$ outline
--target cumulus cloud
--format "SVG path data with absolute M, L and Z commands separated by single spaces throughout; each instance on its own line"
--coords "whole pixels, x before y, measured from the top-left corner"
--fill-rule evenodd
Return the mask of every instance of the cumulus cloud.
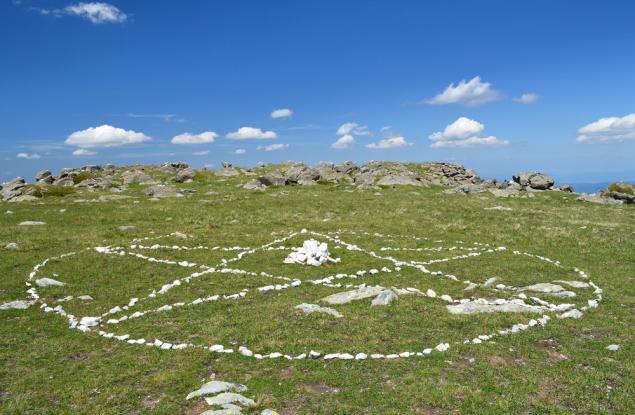
M 79 148 L 81 149 L 76 149 L 76 150 L 72 152 L 72 155 L 81 157 L 86 156 L 92 156 L 98 154 L 96 153 L 98 152 L 85 149 Z
M 140 132 L 136 132 L 132 130 L 126 130 L 108 125 L 102 125 L 98 127 L 93 127 L 83 130 L 74 132 L 65 140 L 65 144 L 83 148 L 110 147 L 115 147 L 132 144 L 139 144 L 151 140 L 151 138 Z
M 343 124 L 339 127 L 337 131 L 337 135 L 344 136 L 344 135 L 365 136 L 370 136 L 372 135 L 368 129 L 366 125 L 361 126 L 354 122 L 350 122 Z
M 240 155 L 246 154 L 246 149 L 242 149 L 242 148 L 241 149 L 237 149 L 233 152 L 235 153 L 233 154 Z
M 36 160 L 41 158 L 41 156 L 39 154 L 35 153 L 18 153 L 16 157 L 18 158 L 30 160 Z
M 346 135 L 341 136 L 337 141 L 332 144 L 331 143 L 331 148 L 338 149 L 347 149 L 352 147 L 356 142 L 353 136 L 349 134 L 344 134 Z
M 635 140 L 635 113 L 620 117 L 612 117 L 602 118 L 579 129 L 579 135 L 576 140 L 579 142 L 601 142 L 610 143 L 619 142 L 627 140 Z
M 266 151 L 266 152 L 282 150 L 286 149 L 290 146 L 288 144 L 276 143 L 277 144 L 273 144 L 265 146 L 260 146 L 256 148 L 259 150 Z
M 210 152 L 210 150 L 203 150 L 205 151 L 201 151 L 195 152 L 192 154 L 195 156 L 205 156 L 209 154 Z
M 478 137 L 485 129 L 484 125 L 474 120 L 465 117 L 461 117 L 447 126 L 444 131 L 434 132 L 428 137 L 433 141 L 432 148 L 451 147 L 493 146 L 507 145 L 509 142 L 505 140 L 501 140 L 494 136 Z
M 241 127 L 235 132 L 227 133 L 226 138 L 235 140 L 258 139 L 273 139 L 277 138 L 277 134 L 273 131 L 264 131 L 259 128 L 249 127 Z
M 481 77 L 477 76 L 468 81 L 462 80 L 457 84 L 452 83 L 441 93 L 432 98 L 424 101 L 429 104 L 436 105 L 452 104 L 455 103 L 470 106 L 475 106 L 484 104 L 488 102 L 496 100 L 500 98 L 499 92 L 492 89 L 490 83 L 481 82 Z
M 283 119 L 292 117 L 293 113 L 292 109 L 288 109 L 284 108 L 286 109 L 276 109 L 271 112 L 271 118 L 276 119 Z
M 65 14 L 78 16 L 87 19 L 95 24 L 112 23 L 124 23 L 127 19 L 127 15 L 115 6 L 109 3 L 97 2 L 91 2 L 87 3 L 82 2 L 68 6 L 61 10 L 53 11 L 53 14 Z
M 409 144 L 403 136 L 392 136 L 394 137 L 386 138 L 381 140 L 376 143 L 371 143 L 366 145 L 367 148 L 374 149 L 390 149 L 408 146 Z
M 524 104 L 532 104 L 536 102 L 539 98 L 538 94 L 534 93 L 525 93 L 520 96 L 515 98 L 514 97 L 514 101 Z
M 199 144 L 212 143 L 218 136 L 215 132 L 208 131 L 198 134 L 184 133 L 176 136 L 172 138 L 171 143 L 174 144 Z

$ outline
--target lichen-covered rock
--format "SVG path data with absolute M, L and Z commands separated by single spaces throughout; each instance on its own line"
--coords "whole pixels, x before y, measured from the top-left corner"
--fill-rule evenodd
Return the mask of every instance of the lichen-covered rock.
M 287 180 L 285 177 L 278 173 L 269 173 L 262 176 L 258 179 L 263 185 L 268 186 L 283 186 L 287 184 Z
M 423 186 L 422 182 L 416 178 L 412 176 L 406 176 L 400 175 L 390 174 L 381 178 L 376 184 L 380 186 L 397 186 L 404 185 L 419 186 Z

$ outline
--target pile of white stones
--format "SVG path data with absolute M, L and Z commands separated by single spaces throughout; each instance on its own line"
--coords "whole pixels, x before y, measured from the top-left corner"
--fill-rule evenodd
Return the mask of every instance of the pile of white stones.
M 519 287 L 496 284 L 496 278 L 491 278 L 483 283 L 462 280 L 451 274 L 429 270 L 427 266 L 438 263 L 468 259 L 507 251 L 507 247 L 495 247 L 482 243 L 467 244 L 458 240 L 454 246 L 428 248 L 433 252 L 466 252 L 426 261 L 402 260 L 365 249 L 341 239 L 344 232 L 322 233 L 304 230 L 295 232 L 258 247 L 221 247 L 162 245 L 143 246 L 144 241 L 178 235 L 176 234 L 136 239 L 127 247 L 110 246 L 87 248 L 80 252 L 73 252 L 45 260 L 34 267 L 26 282 L 29 301 L 38 302 L 44 312 L 56 313 L 67 320 L 70 328 L 84 332 L 96 332 L 101 336 L 135 345 L 143 345 L 164 350 L 203 349 L 215 353 L 238 353 L 246 358 L 299 360 L 303 359 L 346 360 L 389 359 L 420 357 L 448 350 L 452 343 L 441 339 L 431 345 L 422 345 L 415 350 L 395 350 L 382 353 L 368 350 L 317 351 L 313 350 L 264 352 L 253 350 L 244 344 L 235 349 L 222 344 L 198 344 L 168 341 L 157 336 L 152 339 L 133 338 L 129 333 L 116 333 L 116 324 L 151 314 L 167 312 L 186 307 L 192 307 L 212 301 L 238 301 L 249 296 L 262 296 L 268 291 L 287 291 L 309 284 L 347 290 L 317 300 L 332 305 L 373 297 L 372 304 L 376 306 L 386 305 L 403 295 L 413 295 L 427 301 L 442 301 L 450 313 L 470 314 L 474 313 L 509 312 L 534 313 L 536 317 L 516 324 L 453 343 L 458 344 L 481 344 L 497 338 L 547 324 L 553 315 L 559 318 L 581 318 L 584 312 L 597 307 L 602 299 L 602 289 L 589 280 L 588 274 L 576 268 L 571 270 L 584 281 L 556 281 Z M 43 279 L 38 276 L 49 261 L 71 257 L 88 251 L 121 257 L 126 257 L 158 264 L 193 269 L 191 274 L 151 290 L 146 297 L 132 298 L 125 304 L 115 305 L 105 312 L 95 316 L 76 316 L 65 311 L 61 304 L 52 307 L 39 293 Z M 305 235 L 332 243 L 336 248 L 364 254 L 391 263 L 380 270 L 375 268 L 348 273 L 339 273 L 305 281 L 290 277 L 243 270 L 231 266 L 246 256 L 263 251 L 288 250 L 299 251 L 282 245 L 296 237 Z M 143 305 L 150 299 L 156 299 L 195 280 L 223 274 L 230 274 L 271 280 L 276 283 L 230 293 L 217 293 L 190 300 L 164 304 L 158 307 L 143 309 Z M 343 282 L 373 277 L 378 278 L 385 273 L 398 272 L 409 267 L 427 278 L 443 278 L 453 283 L 463 284 L 465 293 L 477 287 L 486 287 L 494 293 L 501 293 L 514 298 L 453 298 L 445 293 L 438 293 L 429 287 L 388 287 Z M 201 250 L 237 252 L 233 257 L 223 259 L 216 266 L 152 257 L 138 251 L 173 250 L 178 251 Z M 327 244 L 310 238 L 303 245 L 304 252 L 319 252 L 317 263 L 329 258 Z M 325 313 L 337 319 L 343 316 L 337 309 L 304 303 L 297 306 L 301 311 Z M 543 256 L 513 250 L 512 253 L 548 263 L 559 268 L 564 268 L 560 262 Z M 595 297 L 582 305 L 571 302 L 576 296 L 575 290 L 593 290 Z M 390 239 L 405 238 L 425 242 L 428 238 L 347 232 L 351 235 Z M 379 252 L 408 250 L 408 248 L 382 247 Z M 561 298 L 567 299 L 566 303 L 551 302 Z M 305 260 L 293 263 L 309 264 Z M 572 288 L 565 290 L 560 283 Z M 444 241 L 430 241 L 436 244 Z
M 328 245 L 325 243 L 321 243 L 313 239 L 304 240 L 303 246 L 296 249 L 288 255 L 288 256 L 284 261 L 285 264 L 304 264 L 314 266 L 320 266 L 329 260 L 333 262 L 338 262 L 338 260 L 332 259 L 329 254 Z
M 186 400 L 199 397 L 203 397 L 207 404 L 220 409 L 216 409 L 205 411 L 200 415 L 242 415 L 245 408 L 251 411 L 248 413 L 255 413 L 250 410 L 256 406 L 256 402 L 252 399 L 246 397 L 241 394 L 248 389 L 245 385 L 213 380 L 202 385 L 199 389 L 188 394 Z M 278 415 L 276 411 L 269 409 L 260 410 L 260 415 Z

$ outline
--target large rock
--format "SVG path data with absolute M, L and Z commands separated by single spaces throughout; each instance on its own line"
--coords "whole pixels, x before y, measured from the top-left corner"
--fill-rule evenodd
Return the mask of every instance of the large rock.
M 259 180 L 252 180 L 243 185 L 244 190 L 245 189 L 252 190 L 262 190 L 266 189 L 266 186 Z
M 166 162 L 160 166 L 159 170 L 166 173 L 176 173 L 181 170 L 186 169 L 190 166 L 186 163 L 182 162 Z
M 35 175 L 36 182 L 37 180 L 38 182 L 44 180 L 44 179 L 52 177 L 52 172 L 48 170 L 44 170 L 39 172 Z
M 319 300 L 334 305 L 349 303 L 358 300 L 377 296 L 385 290 L 385 288 L 378 286 L 366 286 L 354 290 L 337 293 L 326 297 Z
M 635 203 L 635 186 L 625 182 L 620 182 L 616 183 L 613 183 L 608 186 L 607 189 L 602 192 L 602 196 L 608 198 L 617 200 L 630 204 Z
M 554 186 L 554 181 L 552 178 L 545 174 L 537 172 L 522 172 L 524 173 L 519 173 L 513 176 L 513 180 L 517 183 L 524 187 L 528 187 L 537 190 L 547 190 Z
M 60 186 L 69 187 L 76 185 L 71 175 L 65 175 L 65 176 L 57 178 L 52 184 L 56 186 Z
M 193 180 L 197 173 L 195 169 L 189 168 L 185 168 L 187 169 L 180 170 L 177 174 L 174 180 L 179 183 L 191 182 Z
M 577 201 L 594 203 L 598 204 L 609 205 L 619 205 L 623 203 L 623 201 L 607 197 L 602 197 L 601 195 L 593 194 L 584 194 L 576 199 Z
M 141 170 L 135 170 L 131 171 L 123 172 L 122 177 L 124 185 L 133 184 L 154 184 L 157 182 L 153 178 L 143 171 Z
M 181 190 L 175 187 L 162 185 L 155 185 L 145 189 L 145 194 L 150 197 L 162 198 L 177 197 L 182 197 L 184 196 Z
M 215 171 L 215 176 L 222 177 L 233 177 L 239 175 L 240 173 L 238 170 L 232 167 L 230 167 L 221 169 Z
M 23 189 L 26 185 L 25 180 L 19 177 L 8 182 L 4 183 L 0 186 L 0 195 L 2 196 L 3 200 L 8 201 L 16 197 L 22 195 Z
M 302 185 L 312 184 L 319 179 L 320 175 L 318 170 L 307 166 L 303 164 L 295 164 L 285 169 L 283 172 L 287 179 L 291 183 L 296 183 Z
M 269 173 L 262 176 L 258 179 L 260 182 L 266 186 L 283 186 L 287 184 L 287 179 L 283 176 L 281 174 L 277 173 L 273 172 L 275 173 Z
M 421 186 L 424 184 L 419 180 L 412 176 L 397 175 L 393 174 L 389 174 L 381 178 L 377 183 L 377 185 L 382 186 L 395 186 L 404 185 Z

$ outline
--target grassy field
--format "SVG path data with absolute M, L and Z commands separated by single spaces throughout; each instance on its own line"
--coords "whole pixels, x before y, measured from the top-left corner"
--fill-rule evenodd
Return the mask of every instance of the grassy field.
M 172 351 L 135 345 L 69 329 L 66 321 L 54 313 L 43 313 L 36 304 L 26 310 L 0 310 L 0 414 L 199 414 L 208 408 L 203 400 L 185 400 L 185 396 L 211 378 L 244 384 L 260 408 L 273 408 L 281 414 L 506 414 L 635 413 L 635 209 L 631 206 L 604 206 L 575 202 L 575 195 L 558 192 L 535 193 L 535 197 L 502 199 L 487 193 L 468 196 L 443 194 L 441 187 L 417 188 L 409 186 L 364 191 L 348 185 L 287 186 L 259 192 L 239 188 L 248 178 L 217 178 L 206 172 L 185 187 L 197 190 L 185 198 L 154 201 L 143 195 L 143 187 L 132 186 L 124 193 L 132 198 L 106 202 L 74 202 L 98 196 L 92 193 L 44 198 L 41 203 L 1 203 L 0 217 L 0 303 L 26 298 L 25 282 L 33 266 L 49 257 L 80 250 L 74 257 L 50 262 L 40 274 L 66 282 L 67 286 L 37 289 L 51 307 L 63 296 L 92 295 L 93 302 L 74 300 L 63 303 L 66 310 L 78 316 L 97 315 L 191 273 L 191 269 L 81 250 L 88 247 L 109 245 L 127 247 L 133 238 L 183 232 L 192 238 L 164 237 L 148 244 L 256 247 L 304 228 L 325 234 L 342 229 L 341 239 L 379 253 L 380 247 L 423 248 L 457 246 L 456 255 L 478 242 L 509 248 L 504 252 L 427 266 L 431 269 L 479 283 L 494 275 L 509 286 L 576 278 L 569 269 L 579 266 L 605 291 L 602 303 L 579 319 L 553 319 L 543 328 L 535 328 L 478 345 L 459 344 L 462 340 L 528 320 L 532 316 L 515 314 L 449 315 L 442 302 L 419 296 L 404 296 L 388 306 L 370 307 L 370 299 L 335 307 L 345 315 L 340 320 L 321 314 L 304 315 L 293 307 L 344 290 L 306 282 L 328 275 L 394 265 L 388 261 L 340 248 L 325 240 L 342 263 L 314 267 L 281 264 L 288 250 L 259 251 L 235 263 L 235 268 L 296 278 L 305 282 L 300 288 L 258 293 L 253 288 L 271 283 L 265 278 L 226 274 L 209 274 L 144 303 L 144 308 L 248 289 L 245 299 L 216 301 L 124 321 L 116 326 L 116 334 L 197 344 L 247 345 L 254 350 L 299 353 L 311 351 L 338 352 L 417 350 L 445 341 L 452 343 L 448 352 L 408 359 L 349 361 L 256 359 L 193 348 Z M 344 282 L 433 289 L 456 298 L 488 295 L 487 291 L 464 292 L 461 284 L 405 269 Z M 214 266 L 238 252 L 217 250 L 179 251 L 157 249 L 142 254 Z M 428 261 L 449 256 L 445 251 L 405 250 L 383 254 L 406 260 Z M 512 249 L 560 260 L 564 269 L 512 253 Z M 300 235 L 280 245 L 301 246 L 306 235 Z M 16 226 L 27 220 L 46 222 L 44 226 Z M 497 205 L 509 207 L 511 211 L 484 210 Z M 17 242 L 19 250 L 3 249 L 8 242 Z M 621 345 L 616 353 L 605 349 L 608 344 Z M 585 291 L 575 301 L 587 301 Z

